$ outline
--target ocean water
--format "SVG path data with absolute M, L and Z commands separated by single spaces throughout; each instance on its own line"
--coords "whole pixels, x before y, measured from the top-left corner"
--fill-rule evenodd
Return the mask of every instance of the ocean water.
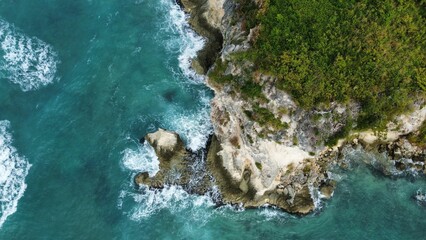
M 153 175 L 158 169 L 158 162 L 151 146 L 138 144 L 140 138 L 160 127 L 176 131 L 183 137 L 188 147 L 194 150 L 202 148 L 212 130 L 209 120 L 209 102 L 213 94 L 203 83 L 203 78 L 189 70 L 189 60 L 203 44 L 203 40 L 190 30 L 186 17 L 173 0 L 30 0 L 1 0 L 0 8 L 0 239 L 273 239 L 424 239 L 426 235 L 426 208 L 412 199 L 412 195 L 418 190 L 426 191 L 425 177 L 388 178 L 363 164 L 353 164 L 350 171 L 342 170 L 335 172 L 339 183 L 332 200 L 320 202 L 317 212 L 304 217 L 293 216 L 271 208 L 245 210 L 229 206 L 216 208 L 211 199 L 217 193 L 213 192 L 206 196 L 193 196 L 174 185 L 160 190 L 135 189 L 131 179 L 139 171 L 148 171 Z M 355 163 L 373 156 L 359 154 L 351 157 Z

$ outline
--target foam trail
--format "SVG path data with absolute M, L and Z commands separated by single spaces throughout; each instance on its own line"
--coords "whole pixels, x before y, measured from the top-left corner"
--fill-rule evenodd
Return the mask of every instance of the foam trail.
M 203 47 L 205 42 L 203 38 L 198 35 L 193 31 L 188 22 L 189 17 L 180 7 L 175 1 L 161 0 L 160 8 L 168 10 L 162 30 L 172 37 L 165 42 L 167 50 L 178 55 L 179 67 L 182 73 L 177 73 L 177 78 L 192 79 L 191 84 L 196 83 L 203 83 L 204 76 L 196 74 L 191 65 L 191 61 Z M 169 113 L 167 113 L 165 119 L 161 122 L 165 123 L 164 128 L 177 132 L 186 143 L 186 146 L 194 152 L 204 147 L 209 137 L 213 131 L 212 125 L 210 121 L 210 96 L 207 96 L 206 92 L 200 91 L 200 103 L 196 111 L 191 111 L 173 110 Z
M 183 212 L 183 211 L 192 213 L 193 218 L 201 218 L 205 219 L 205 214 L 201 214 L 197 211 L 202 211 L 207 207 L 214 205 L 212 198 L 213 196 L 197 196 L 189 194 L 179 186 L 166 186 L 162 189 L 149 189 L 143 185 L 141 189 L 144 193 L 135 193 L 129 190 L 122 190 L 118 200 L 118 208 L 122 210 L 123 203 L 129 200 L 131 201 L 132 209 L 129 213 L 129 217 L 133 220 L 137 221 L 145 219 L 158 212 L 164 210 L 168 210 L 174 213 Z M 152 146 L 151 146 L 146 142 L 135 150 L 129 148 L 123 151 L 122 163 L 125 168 L 135 174 L 138 172 L 148 172 L 150 176 L 154 176 L 159 170 L 159 161 Z M 132 189 L 134 187 L 132 182 L 131 187 Z
M 27 186 L 25 183 L 25 179 L 31 166 L 24 157 L 18 155 L 17 151 L 12 145 L 12 137 L 8 131 L 10 125 L 9 121 L 0 121 L 0 228 L 9 216 L 16 212 L 19 199 L 22 197 Z
M 161 0 L 162 5 L 169 9 L 167 17 L 167 25 L 165 30 L 171 33 L 174 39 L 170 39 L 166 45 L 170 51 L 179 51 L 179 56 L 178 58 L 179 62 L 179 66 L 185 76 L 198 82 L 203 82 L 204 76 L 198 74 L 192 69 L 191 64 L 193 58 L 196 57 L 198 51 L 202 49 L 206 41 L 194 31 L 190 26 L 188 22 L 189 16 L 173 1 L 165 0 Z
M 5 78 L 15 84 L 18 84 L 23 91 L 27 91 L 34 90 L 47 85 L 54 81 L 58 62 L 56 53 L 51 46 L 34 37 L 29 37 L 4 20 L 0 19 L 0 45 L 1 49 L 0 54 L 0 78 Z

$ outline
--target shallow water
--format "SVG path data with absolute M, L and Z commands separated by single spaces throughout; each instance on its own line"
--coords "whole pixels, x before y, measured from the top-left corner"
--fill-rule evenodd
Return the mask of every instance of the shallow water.
M 275 237 L 297 239 L 342 239 L 423 239 L 426 233 L 426 208 L 411 200 L 411 195 L 420 188 L 426 190 L 426 179 L 388 179 L 360 165 L 349 173 L 344 172 L 333 199 L 324 203 L 321 210 L 304 218 L 295 217 L 269 208 L 243 211 L 229 207 L 215 208 L 209 197 L 191 196 L 173 185 L 160 191 L 136 191 L 132 185 L 132 177 L 138 171 L 147 170 L 154 174 L 157 168 L 155 156 L 149 146 L 139 144 L 138 139 L 159 127 L 176 131 L 182 135 L 190 149 L 196 150 L 204 146 L 211 129 L 208 104 L 213 94 L 203 83 L 203 79 L 190 71 L 188 61 L 202 45 L 202 40 L 193 33 L 185 22 L 185 16 L 171 0 L 113 0 L 109 1 L 85 0 L 66 1 L 54 0 L 2 0 L 0 7 L 0 239 L 233 239 L 237 238 L 262 239 Z

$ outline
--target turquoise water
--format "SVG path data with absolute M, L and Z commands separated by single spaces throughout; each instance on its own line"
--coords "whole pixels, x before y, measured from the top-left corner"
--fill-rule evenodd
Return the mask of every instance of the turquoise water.
M 426 208 L 417 204 L 411 197 L 417 189 L 426 190 L 425 178 L 386 178 L 362 165 L 353 167 L 352 171 L 339 173 L 339 185 L 332 200 L 321 203 L 321 210 L 302 219 L 268 208 L 243 211 L 229 207 L 215 208 L 209 197 L 192 196 L 173 186 L 157 191 L 144 191 L 133 189 L 132 178 L 137 171 L 147 170 L 153 173 L 157 170 L 156 160 L 151 147 L 137 143 L 142 136 L 161 127 L 179 132 L 192 150 L 202 148 L 211 132 L 208 103 L 213 93 L 203 85 L 202 78 L 188 71 L 188 59 L 202 46 L 202 40 L 191 32 L 186 24 L 184 15 L 171 0 L 112 0 L 108 1 L 86 0 L 63 1 L 57 0 L 1 0 L 0 6 L 0 239 L 244 239 L 290 238 L 296 239 L 424 239 L 426 232 Z

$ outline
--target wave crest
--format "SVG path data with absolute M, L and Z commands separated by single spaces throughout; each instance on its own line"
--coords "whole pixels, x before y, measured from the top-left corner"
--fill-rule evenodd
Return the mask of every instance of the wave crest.
M 24 157 L 19 156 L 16 150 L 12 145 L 12 137 L 8 130 L 10 126 L 9 121 L 0 121 L 0 228 L 7 218 L 17 210 L 18 201 L 23 195 L 26 188 L 25 179 L 31 166 Z
M 179 5 L 172 1 L 166 1 L 164 0 L 160 2 L 168 9 L 166 25 L 164 30 L 170 33 L 170 35 L 173 37 L 166 42 L 166 46 L 168 50 L 174 52 L 178 52 L 179 54 L 178 61 L 179 59 L 179 66 L 184 76 L 197 82 L 204 82 L 204 76 L 198 74 L 192 69 L 191 65 L 192 59 L 197 56 L 197 52 L 201 50 L 204 46 L 205 42 L 204 38 L 198 35 L 190 26 L 188 22 L 189 16 L 181 9 Z
M 125 168 L 133 171 L 144 172 L 148 172 L 151 177 L 155 175 L 159 170 L 159 162 L 154 149 L 149 143 L 146 142 L 142 145 L 138 146 L 138 150 L 134 150 L 129 148 L 123 151 L 123 155 L 122 162 Z
M 29 37 L 18 30 L 12 25 L 0 18 L 0 41 L 1 53 L 0 68 L 1 78 L 6 78 L 14 84 L 18 84 L 23 91 L 30 91 L 47 85 L 54 81 L 58 62 L 56 53 L 51 46 L 45 43 L 39 39 L 34 37 Z

